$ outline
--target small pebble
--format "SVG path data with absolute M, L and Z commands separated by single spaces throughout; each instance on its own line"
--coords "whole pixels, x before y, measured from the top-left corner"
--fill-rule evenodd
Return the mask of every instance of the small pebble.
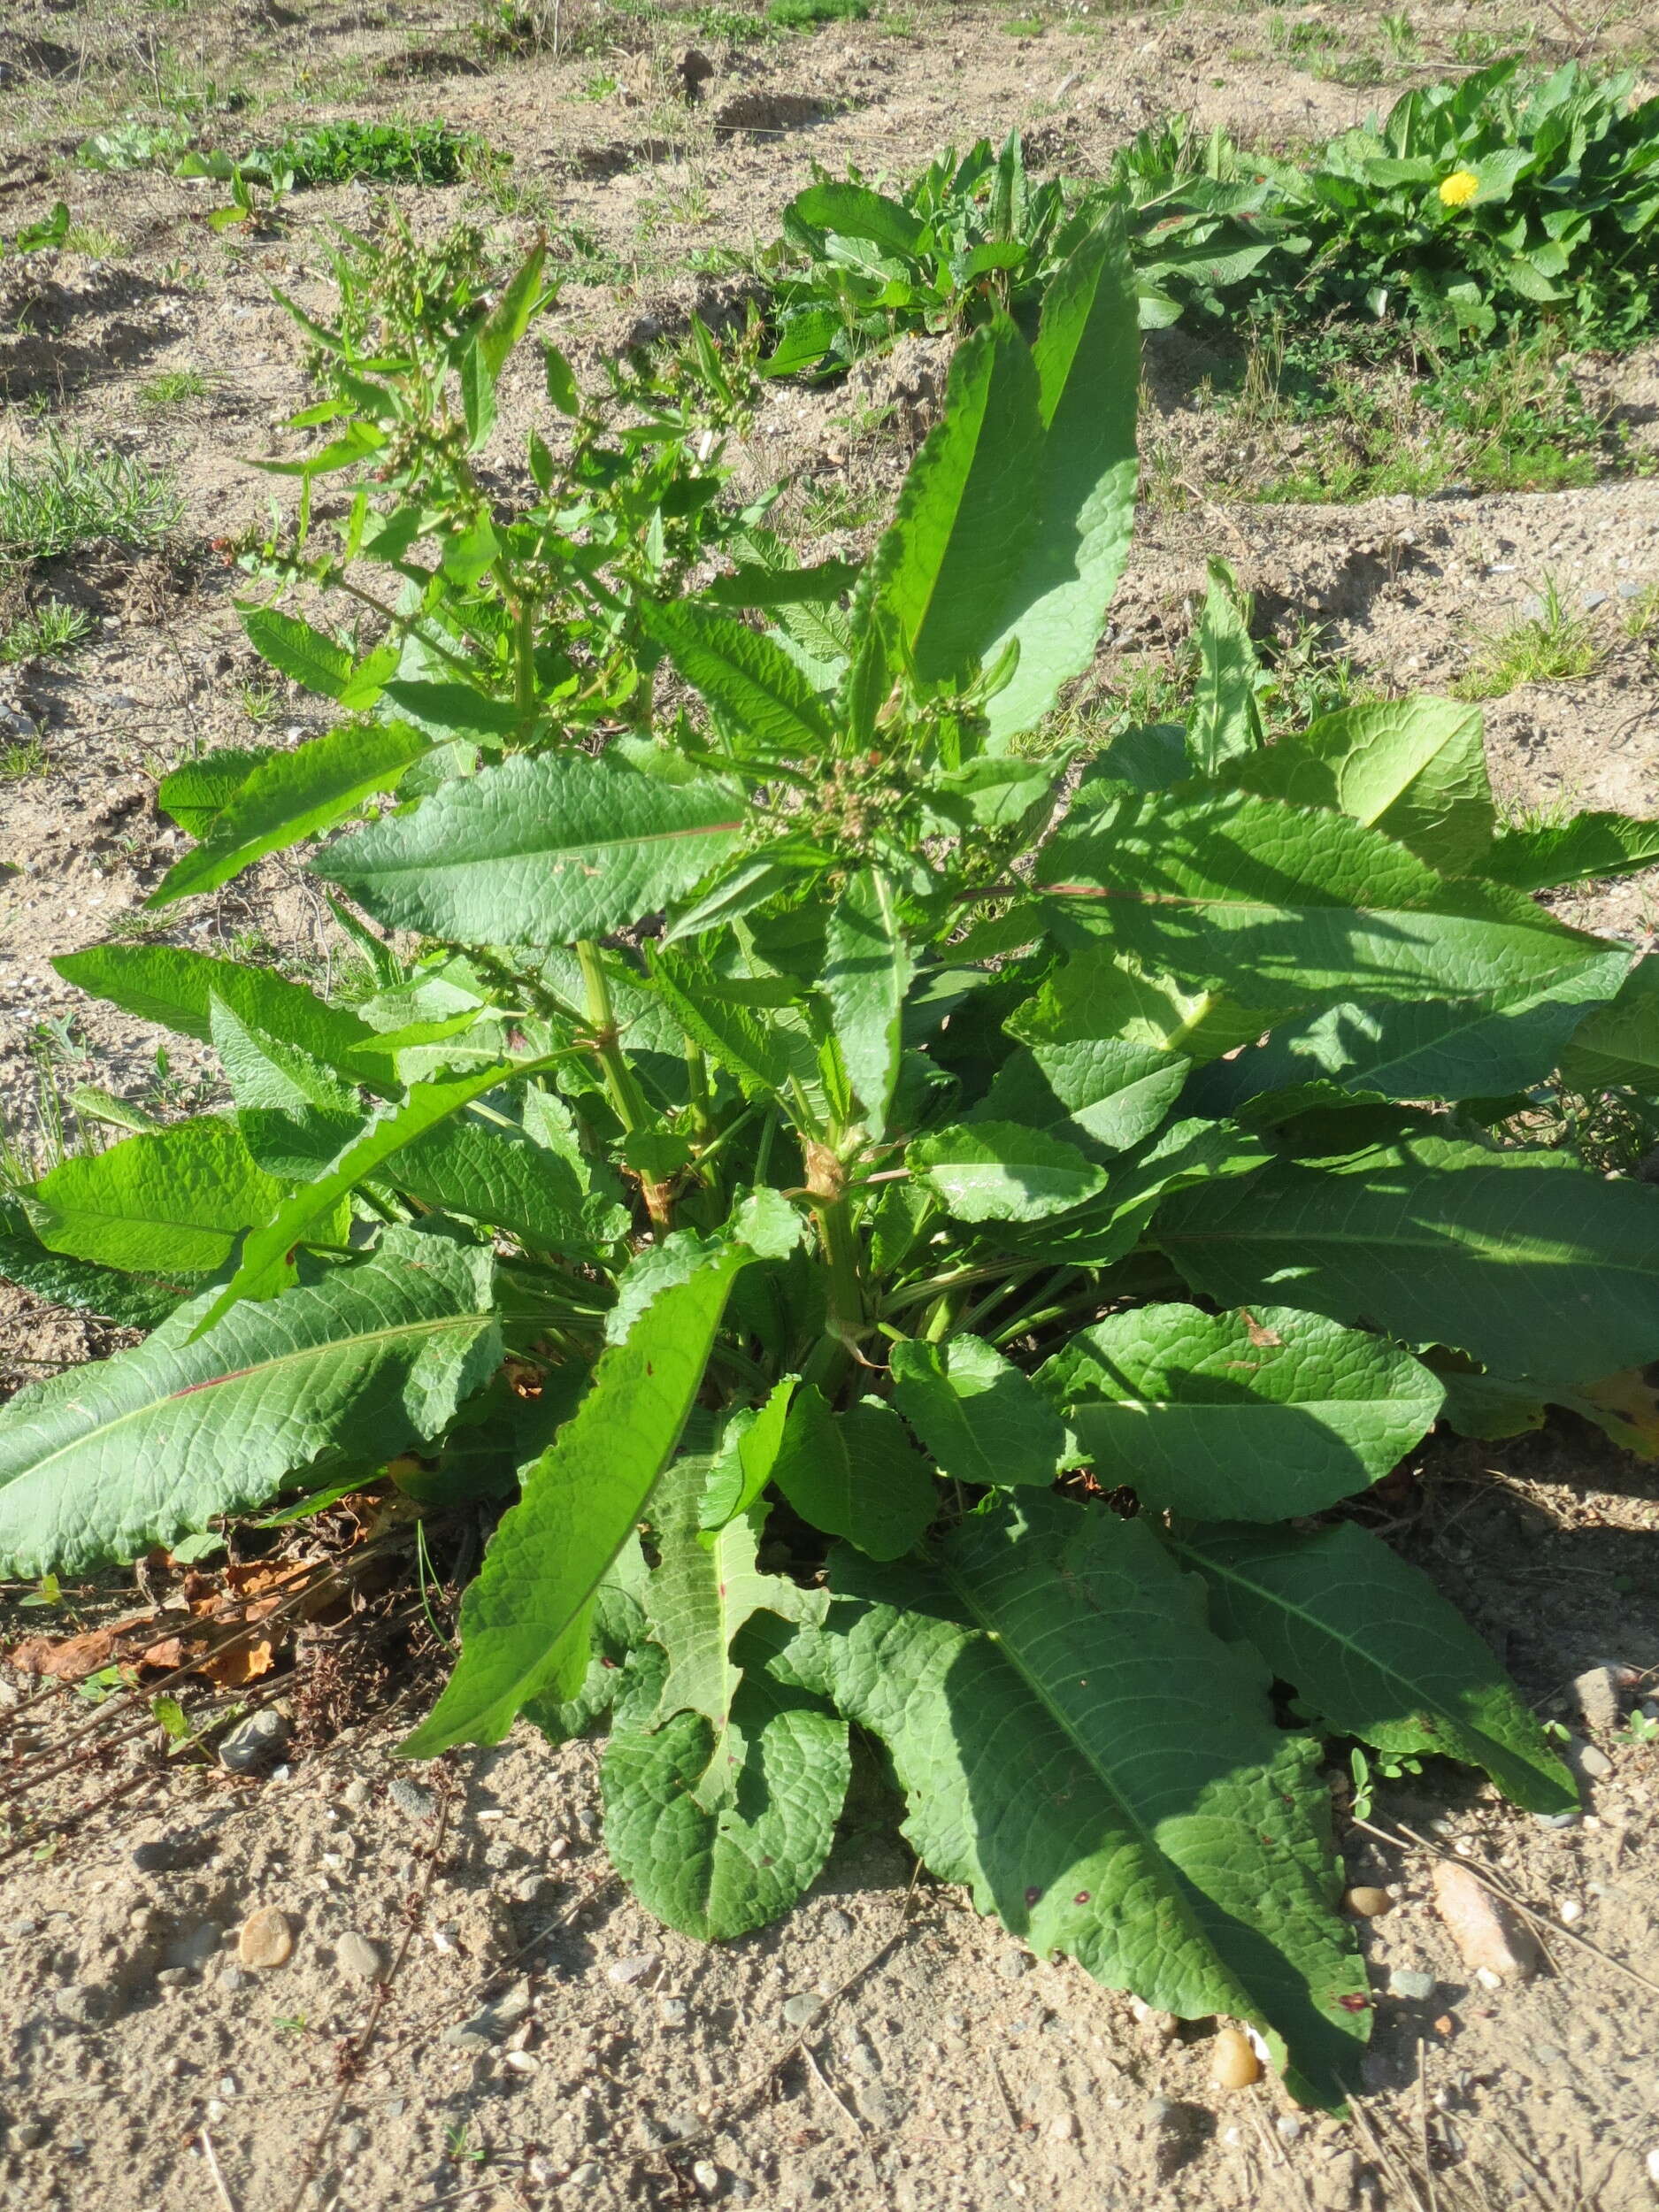
M 239 1775 L 257 1772 L 270 1765 L 278 1757 L 287 1740 L 289 1731 L 288 1721 L 273 1707 L 263 1708 L 229 1731 L 220 1741 L 217 1755 L 220 1766 Z
M 694 2162 L 692 2169 L 693 2179 L 702 2194 L 709 2198 L 718 2195 L 720 2190 L 722 2179 L 718 2168 L 710 2161 L 703 2160 Z
M 658 2001 L 658 2020 L 665 2027 L 677 2028 L 685 2025 L 690 2010 L 686 2001 L 677 1997 L 666 1997 Z
M 1562 1901 L 1558 1908 L 1559 1916 L 1563 1924 L 1571 1924 L 1582 1917 L 1584 1911 L 1584 1905 L 1576 1898 L 1566 1898 Z
M 1609 1730 L 1617 1726 L 1620 1715 L 1620 1670 L 1605 1662 L 1586 1670 L 1575 1678 L 1571 1686 L 1571 1696 L 1585 1725 L 1594 1732 Z
M 1217 2034 L 1211 2048 L 1210 2078 L 1213 2085 L 1225 2092 L 1247 2087 L 1261 2078 L 1262 2067 L 1248 2036 L 1237 2027 L 1225 2027 Z
M 1566 1755 L 1568 1764 L 1579 1777 L 1600 1782 L 1609 1778 L 1614 1773 L 1614 1763 L 1608 1754 L 1596 1746 L 1575 1740 L 1567 1747 Z
M 1386 1889 L 1375 1886 L 1361 1886 L 1348 1889 L 1344 1901 L 1348 1910 L 1360 1916 L 1373 1917 L 1383 1916 L 1392 1909 L 1393 1901 Z
M 1525 1979 L 1536 1970 L 1540 1957 L 1534 1939 L 1512 1909 L 1491 1891 L 1469 1867 L 1442 1859 L 1434 1865 L 1432 1881 L 1436 1908 L 1455 1941 L 1465 1966 L 1475 1970 L 1488 1969 L 1502 1981 Z
M 1408 2001 L 1427 2002 L 1433 1997 L 1437 1985 L 1434 1975 L 1416 1970 L 1394 1969 L 1390 1971 L 1387 1984 L 1390 1993 Z
M 282 1966 L 291 1956 L 294 1946 L 293 1929 L 286 1914 L 274 1907 L 257 1908 L 242 1924 L 237 1937 L 237 1958 L 243 1968 L 264 1970 Z
M 421 1819 L 430 1817 L 436 1810 L 436 1798 L 433 1792 L 424 1787 L 409 1776 L 401 1774 L 394 1777 L 388 1790 L 390 1801 L 411 1817 Z
M 1302 2131 L 1302 2123 L 1296 2116 L 1290 2114 L 1282 2114 L 1277 2116 L 1275 2123 L 1276 2131 L 1281 2139 L 1288 2143 L 1297 2141 Z
M 603 2179 L 603 2168 L 597 2161 L 588 2160 L 575 2167 L 569 2175 L 568 2181 L 571 2185 L 581 2189 L 593 2189 Z
M 806 1992 L 793 1995 L 785 2000 L 782 2008 L 784 2019 L 789 2025 L 800 2028 L 808 2025 L 823 2010 L 823 2000 L 813 1993 Z
M 382 1961 L 379 1946 L 354 1930 L 343 1935 L 335 1947 L 336 1963 L 343 1972 L 372 1981 L 378 1978 L 381 1971 Z
M 606 1978 L 611 1984 L 625 1985 L 637 1982 L 657 1963 L 656 1955 L 643 1954 L 622 1958 L 607 1969 Z
M 839 1939 L 852 1935 L 855 1924 L 850 1916 L 839 1908 L 830 1908 L 822 1915 L 819 1924 L 821 1932 L 826 1937 Z
M 1646 2166 L 1650 2181 L 1659 2189 L 1659 2145 L 1648 2150 L 1646 2158 Z
M 1138 1997 L 1132 2001 L 1132 2015 L 1138 2025 L 1160 2040 L 1171 2040 L 1179 2034 L 1179 2022 L 1173 2014 L 1154 2008 Z
M 342 1794 L 342 1802 L 348 1809 L 361 1810 L 369 1803 L 372 1793 L 370 1786 L 365 1779 L 359 1778 L 350 1782 Z
M 1010 1949 L 1002 1954 L 998 1961 L 997 1970 L 1002 1978 L 1011 1980 L 1019 1979 L 1033 1970 L 1036 1962 L 1029 1952 L 1022 1949 Z

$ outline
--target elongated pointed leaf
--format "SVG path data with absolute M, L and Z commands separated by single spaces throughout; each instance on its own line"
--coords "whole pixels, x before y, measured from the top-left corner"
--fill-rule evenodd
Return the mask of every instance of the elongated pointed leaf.
M 736 843 L 741 804 L 710 782 L 672 783 L 609 759 L 576 755 L 519 756 L 444 787 L 411 813 L 389 818 L 332 846 L 311 864 L 316 873 L 342 885 L 382 923 L 470 944 L 561 945 L 606 933 L 659 910 L 690 889 Z
M 375 655 L 359 667 L 349 649 L 301 619 L 271 608 L 244 607 L 238 610 L 245 633 L 263 659 L 303 687 L 353 710 L 366 709 L 380 694 L 382 675 L 390 674 L 396 654 Z
M 55 958 L 53 965 L 68 982 L 134 1015 L 206 1043 L 211 1041 L 211 1006 L 216 997 L 245 1023 L 337 1067 L 350 1066 L 357 1048 L 376 1047 L 376 1033 L 356 1014 L 322 1001 L 306 987 L 268 970 L 172 946 L 108 944 Z
M 212 1041 L 236 1106 L 236 1124 L 256 1162 L 270 1174 L 287 1180 L 309 1181 L 360 1131 L 365 1118 L 356 1088 L 306 1050 L 243 1022 L 223 1002 L 215 998 L 210 1013 Z
M 460 1660 L 434 1711 L 400 1747 L 406 1756 L 428 1757 L 458 1742 L 499 1742 L 526 1702 L 574 1697 L 588 1665 L 588 1613 L 596 1587 L 635 1525 L 675 1449 L 703 1378 L 733 1278 L 749 1256 L 741 1248 L 726 1248 L 685 1280 L 666 1286 L 635 1320 L 626 1340 L 601 1354 L 588 1395 L 525 1479 L 522 1499 L 503 1518 L 462 1604 Z
M 834 731 L 821 700 L 795 663 L 773 641 L 736 619 L 691 601 L 661 603 L 641 600 L 637 610 L 643 628 L 671 657 L 682 675 L 761 749 L 782 758 L 814 759 L 834 749 Z
M 902 257 L 916 253 L 926 229 L 923 219 L 901 203 L 860 185 L 829 179 L 807 188 L 790 204 L 787 214 L 816 228 L 868 241 L 887 252 Z
M 816 1878 L 829 1853 L 851 1774 L 847 1725 L 824 1701 L 790 1681 L 784 1624 L 763 1615 L 743 1634 L 737 1647 L 743 1664 L 725 1732 L 699 1710 L 682 1711 L 654 1732 L 619 1725 L 606 1748 L 601 1769 L 605 1838 L 613 1863 L 648 1909 L 670 1925 L 702 1940 L 730 1939 L 764 1925 L 791 1908 Z
M 894 1402 L 945 1474 L 961 1482 L 996 1486 L 1051 1484 L 1060 1469 L 1066 1445 L 1065 1426 L 1031 1379 L 987 1342 L 963 1333 L 941 1345 L 911 1339 L 893 1345 L 890 1355 Z
M 912 463 L 890 524 L 867 570 L 862 601 L 895 626 L 924 683 L 947 685 L 966 677 L 996 641 L 1037 520 L 1029 493 L 1043 447 L 1038 380 L 1029 349 L 1011 322 L 1001 316 L 960 345 L 951 362 L 944 412 Z
M 442 1430 L 500 1360 L 488 1253 L 426 1232 L 392 1228 L 371 1260 L 263 1304 L 242 1306 L 205 1335 L 196 1332 L 211 1294 L 183 1307 L 139 1348 L 19 1394 L 0 1415 L 0 1559 L 7 1574 L 78 1573 L 204 1528 L 211 1517 L 262 1504 L 285 1479 L 330 1449 L 379 1461 Z
M 400 1152 L 481 1095 L 514 1079 L 537 1072 L 565 1056 L 557 1054 L 548 1059 L 492 1063 L 465 1074 L 435 1078 L 411 1087 L 404 1099 L 371 1119 L 313 1179 L 292 1192 L 247 1236 L 236 1271 L 217 1299 L 202 1327 L 210 1327 L 242 1299 L 267 1297 L 277 1286 L 293 1248 L 311 1234 L 345 1195 L 388 1165 Z
M 1047 889 L 1064 898 L 1083 922 L 1153 966 L 1280 1004 L 1325 1004 L 1357 998 L 1379 1002 L 1547 989 L 1606 956 L 1606 942 L 1563 927 L 1522 894 L 1468 879 L 1450 880 L 1378 832 L 1347 818 L 1233 791 L 1196 798 L 1127 794 L 1076 827 L 1065 826 L 1041 856 Z
M 1206 1067 L 1188 1094 L 1188 1104 L 1207 1113 L 1236 1112 L 1263 1094 L 1327 1079 L 1354 1092 L 1401 1100 L 1500 1098 L 1542 1079 L 1557 1065 L 1570 1040 L 1585 1033 L 1586 1009 L 1607 1004 L 1618 990 L 1630 963 L 1626 948 L 1612 946 L 1564 979 L 1552 979 L 1541 990 L 1524 981 L 1473 997 L 1434 998 L 1367 1006 L 1342 1004 L 1277 1025 L 1261 1044 Z
M 214 821 L 255 770 L 276 757 L 280 749 L 267 745 L 256 749 L 222 748 L 183 764 L 163 778 L 156 791 L 157 806 L 191 837 L 199 841 L 208 835 Z
M 1531 1810 L 1551 1813 L 1577 1809 L 1578 1789 L 1532 1715 L 1484 1642 L 1424 1576 L 1369 1532 L 1346 1521 L 1313 1532 L 1181 1525 L 1166 1539 L 1176 1557 L 1202 1574 L 1211 1592 L 1211 1617 L 1220 1633 L 1247 1639 L 1329 1725 L 1394 1755 L 1436 1754 L 1482 1767 L 1506 1794 Z
M 879 869 L 861 869 L 848 879 L 828 920 L 823 989 L 829 1002 L 846 1071 L 872 1137 L 883 1136 L 899 1068 L 902 1012 L 914 970 L 889 879 Z
M 911 1548 L 936 1511 L 936 1495 L 926 1463 L 911 1446 L 895 1413 L 877 1400 L 863 1400 L 840 1413 L 833 1412 L 815 1386 L 801 1386 L 791 1402 L 772 1472 L 781 1493 L 803 1517 L 825 1532 L 846 1537 L 874 1558 L 893 1559 Z
M 1035 1221 L 1082 1203 L 1105 1188 L 1106 1176 L 1074 1146 L 1044 1133 L 1008 1122 L 990 1120 L 932 1132 L 912 1142 L 906 1156 L 912 1171 L 923 1174 L 956 1218 L 967 1221 Z
M 1140 346 L 1134 282 L 1120 219 L 1115 211 L 1082 242 L 1049 286 L 1034 354 L 1044 435 L 1034 483 L 1028 488 L 1035 519 L 1024 559 L 1010 584 L 998 629 L 981 657 L 991 666 L 1010 641 L 1018 641 L 1020 659 L 1009 683 L 987 706 L 990 742 L 998 749 L 1042 718 L 1064 683 L 1085 670 L 1093 657 L 1128 549 L 1134 510 Z
M 764 1010 L 752 1010 L 733 998 L 703 961 L 694 955 L 671 952 L 659 955 L 652 964 L 650 984 L 686 1033 L 734 1079 L 747 1098 L 773 1095 L 786 1087 L 792 1075 L 809 1081 L 815 1071 L 815 1056 L 804 1031 L 786 1029 Z
M 406 770 L 428 749 L 428 739 L 403 723 L 344 726 L 300 746 L 294 752 L 278 754 L 254 770 L 218 816 L 205 841 L 173 865 L 146 903 L 156 908 L 216 888 L 265 855 L 333 828 L 374 795 L 393 789 Z
M 37 1233 L 48 1248 L 102 1264 L 144 1272 L 207 1272 L 223 1264 L 239 1232 L 281 1203 L 284 1187 L 257 1165 L 234 1122 L 211 1114 L 123 1141 L 100 1154 L 65 1160 L 34 1187 L 31 1204 Z
M 1485 757 L 1482 718 L 1479 708 L 1427 697 L 1346 708 L 1237 763 L 1233 772 L 1243 787 L 1302 805 L 1336 810 L 1382 832 L 1444 873 L 1499 874 L 1489 864 L 1494 815 Z
M 1225 562 L 1210 560 L 1207 596 L 1199 632 L 1200 674 L 1187 728 L 1187 748 L 1196 773 L 1213 779 L 1233 762 L 1248 757 L 1263 745 L 1263 734 L 1255 682 L 1257 661 L 1248 628 L 1247 609 L 1232 572 Z
M 1569 1082 L 1588 1092 L 1606 1087 L 1629 1087 L 1649 1098 L 1659 1097 L 1659 961 L 1649 956 L 1634 965 L 1609 1003 L 1584 1020 L 1574 1031 L 1562 1058 L 1562 1073 Z
M 1225 1306 L 1286 1301 L 1344 1321 L 1366 1323 L 1419 1348 L 1439 1343 L 1466 1351 L 1495 1371 L 1579 1384 L 1659 1357 L 1659 1190 L 1628 1180 L 1609 1180 L 1577 1167 L 1560 1153 L 1489 1152 L 1471 1145 L 1414 1143 L 1326 1165 L 1277 1164 L 1251 1177 L 1166 1197 L 1157 1212 L 1156 1240 L 1197 1291 Z
M 936 1875 L 971 1886 L 976 1902 L 1041 1954 L 1066 1950 L 1096 1978 L 1186 2018 L 1229 2014 L 1255 2022 L 1276 2047 L 1299 2093 L 1334 2103 L 1355 2070 L 1370 2022 L 1361 1960 L 1333 1909 L 1340 1885 L 1316 1742 L 1273 1725 L 1266 1668 L 1208 1632 L 1199 1587 L 1176 1568 L 1146 1524 L 1033 1495 L 960 1525 L 932 1560 L 885 1567 L 838 1553 L 832 1586 L 858 1603 L 831 1609 L 835 1694 L 843 1712 L 886 1740 L 910 1808 L 905 1833 Z
M 151 1331 L 168 1317 L 196 1286 L 190 1278 L 171 1281 L 127 1273 L 46 1250 L 20 1220 L 12 1225 L 8 1210 L 0 1207 L 0 1280 L 17 1286 L 42 1301 L 100 1316 L 125 1326 Z
M 791 1401 L 800 1379 L 790 1375 L 776 1384 L 762 1407 L 743 1409 L 734 1416 L 709 1471 L 699 1517 L 706 1537 L 751 1508 L 759 1500 L 772 1475 Z
M 1616 878 L 1659 864 L 1659 821 L 1628 818 L 1613 811 L 1580 812 L 1563 823 L 1525 829 L 1511 829 L 1500 833 L 1479 866 L 1481 873 L 1521 890 L 1541 890 L 1587 879 Z
M 1110 1317 L 1078 1334 L 1041 1370 L 1036 1382 L 1064 1411 L 1083 1455 L 1107 1487 L 1128 1484 L 1148 1505 L 1202 1517 L 1268 1521 L 1317 1511 L 1381 1479 L 1432 1426 L 1445 1397 L 1441 1383 L 1407 1352 L 1319 1316 L 1274 1305 L 1212 1316 L 1187 1304 L 1152 1304 Z

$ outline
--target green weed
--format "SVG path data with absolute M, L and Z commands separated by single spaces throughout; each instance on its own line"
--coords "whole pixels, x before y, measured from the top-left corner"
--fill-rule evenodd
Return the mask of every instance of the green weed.
M 43 447 L 15 449 L 0 453 L 0 554 L 24 558 L 50 558 L 101 541 L 140 549 L 158 544 L 179 518 L 182 503 L 165 478 L 139 458 L 65 434 L 53 434 Z
M 204 397 L 209 388 L 207 377 L 201 372 L 193 368 L 159 372 L 147 378 L 138 388 L 137 397 L 141 405 L 154 411 L 180 405 Z
M 785 29 L 806 30 L 831 22 L 868 19 L 872 12 L 872 0 L 770 0 L 766 12 L 769 23 Z
M 46 772 L 48 762 L 43 746 L 38 737 L 12 741 L 0 748 L 0 781 L 22 781 Z
M 1554 578 L 1546 578 L 1539 612 L 1482 638 L 1469 669 L 1453 685 L 1454 695 L 1463 700 L 1482 701 L 1504 696 L 1523 685 L 1577 680 L 1592 674 L 1601 657 L 1594 622 L 1589 615 L 1575 615 L 1567 609 Z
M 95 626 L 90 617 L 82 609 L 50 599 L 0 630 L 0 665 L 12 665 L 35 659 L 48 659 L 65 657 L 91 634 Z

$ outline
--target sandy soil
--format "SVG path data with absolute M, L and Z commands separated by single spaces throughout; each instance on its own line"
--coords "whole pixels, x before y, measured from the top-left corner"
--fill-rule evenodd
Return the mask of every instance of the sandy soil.
M 1394 1909 L 1365 1927 L 1380 1996 L 1352 2121 L 1298 2114 L 1271 2083 L 1229 2097 L 1210 2087 L 1205 2029 L 1168 2038 L 1069 1965 L 1033 1960 L 910 1865 L 872 1764 L 823 1881 L 786 1924 L 718 1952 L 664 1932 L 609 1878 L 598 1843 L 594 1751 L 517 1736 L 411 1782 L 385 1753 L 435 1678 L 431 1661 L 372 1664 L 310 1643 L 281 1686 L 294 1732 L 277 1770 L 240 1778 L 201 1759 L 160 1764 L 154 1729 L 119 1740 L 134 1711 L 0 1674 L 1 1845 L 0 2194 L 8 2207 L 285 2212 L 317 2154 L 310 2204 L 351 2211 L 702 2201 L 1012 2212 L 1015 2207 L 1609 2208 L 1649 2203 L 1659 2133 L 1653 1747 L 1613 1732 L 1659 1665 L 1654 1474 L 1567 1421 L 1507 1448 L 1433 1442 L 1399 1481 L 1387 1526 L 1503 1651 L 1527 1693 L 1592 1745 L 1582 1820 L 1544 1827 L 1444 1769 L 1379 1785 L 1371 1827 L 1343 1826 L 1354 1880 L 1391 1885 Z M 0 880 L 0 1108 L 26 1143 L 37 1139 L 41 1068 L 173 1109 L 213 1095 L 208 1056 L 153 1031 L 73 994 L 49 959 L 119 929 L 182 841 L 154 809 L 155 780 L 181 757 L 250 737 L 247 688 L 263 685 L 214 544 L 262 515 L 270 484 L 245 465 L 306 396 L 298 345 L 269 285 L 325 302 L 328 224 L 364 218 L 358 188 L 303 194 L 282 236 L 227 243 L 202 226 L 209 187 L 68 165 L 85 133 L 178 88 L 256 101 L 213 121 L 232 145 L 323 115 L 440 115 L 512 154 L 519 200 L 506 216 L 468 187 L 394 195 L 424 231 L 466 216 L 520 243 L 541 225 L 578 259 L 554 321 L 577 365 L 730 296 L 687 265 L 700 250 L 765 237 L 813 164 L 900 169 L 1018 121 L 1041 159 L 1086 172 L 1171 106 L 1282 145 L 1347 126 L 1408 84 L 1374 7 L 1071 13 L 1024 35 L 994 11 L 923 6 L 775 42 L 729 43 L 691 17 L 567 10 L 572 54 L 516 59 L 484 49 L 465 7 L 280 4 L 83 11 L 17 4 L 0 28 L 0 230 L 38 217 L 61 195 L 95 247 L 0 266 L 0 442 L 68 428 L 168 467 L 185 511 L 164 552 L 60 563 L 32 580 L 96 618 L 94 641 L 73 661 L 0 669 L 0 747 L 38 732 L 45 769 L 0 785 L 6 878 Z M 1148 509 L 1097 674 L 1103 688 L 1184 637 L 1210 553 L 1233 559 L 1273 632 L 1312 623 L 1386 687 L 1440 687 L 1553 575 L 1573 604 L 1594 599 L 1606 650 L 1593 677 L 1517 691 L 1487 710 L 1494 777 L 1506 803 L 1659 810 L 1659 691 L 1650 648 L 1622 635 L 1622 610 L 1659 575 L 1659 484 L 1638 472 L 1567 493 L 1276 507 L 1225 500 L 1215 488 L 1260 464 L 1203 398 L 1204 346 L 1178 333 L 1151 352 L 1148 439 L 1180 450 L 1182 487 Z M 786 512 L 832 550 L 869 541 L 825 514 L 877 511 L 924 424 L 935 365 L 923 347 L 836 394 L 771 393 L 743 462 L 746 486 L 790 480 Z M 295 865 L 280 859 L 188 908 L 169 936 L 322 976 L 338 949 L 326 910 Z M 1551 1962 L 1530 1980 L 1487 1989 L 1463 1967 L 1429 1894 L 1434 1853 L 1471 1856 L 1542 1916 Z M 0 1386 L 110 1348 L 111 1332 L 0 1288 Z M 1659 456 L 1659 353 L 1586 366 L 1624 419 L 1638 462 Z M 1482 0 L 1420 26 L 1425 69 L 1450 66 L 1457 39 L 1531 37 L 1506 6 Z M 1655 878 L 1575 896 L 1571 917 L 1636 938 L 1649 930 Z M 269 1970 L 238 1963 L 237 1929 L 265 1906 L 291 1916 L 294 1955 Z M 1653 20 L 1639 4 L 1609 14 L 1596 50 L 1645 64 Z M 539 396 L 527 363 L 503 390 L 502 453 L 517 451 Z M 1621 1713 L 1575 1711 L 1568 1685 L 1600 1663 L 1620 1669 Z M 164 411 L 142 403 L 144 380 L 173 368 L 204 372 L 204 396 Z M 1385 81 L 1362 90 L 1291 65 L 1295 38 L 1356 75 L 1376 56 Z M 311 703 L 278 688 L 257 734 L 319 728 Z M 695 109 L 677 96 L 674 61 L 694 46 L 716 65 Z M 12 1594 L 0 1597 L 0 1638 L 41 1627 Z M 352 1965 L 352 1934 L 373 1943 L 386 1998 Z M 319 1670 L 345 1665 L 348 1692 L 319 1706 Z M 895 407 L 873 437 L 858 411 Z

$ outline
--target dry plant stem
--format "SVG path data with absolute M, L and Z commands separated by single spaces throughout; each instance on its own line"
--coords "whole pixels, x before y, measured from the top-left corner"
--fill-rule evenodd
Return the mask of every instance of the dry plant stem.
M 1359 1818 L 1355 1818 L 1354 1824 L 1398 1850 L 1411 1846 L 1467 1868 L 1478 1880 L 1525 1916 L 1536 1934 L 1547 1931 L 1549 1937 L 1563 1937 L 1649 1992 L 1659 1995 L 1659 1980 L 1650 1978 L 1563 1923 L 1541 1915 L 1485 1868 L 1445 1851 L 1402 1823 L 1398 1835 Z
M 318 1575 L 286 1597 L 275 1609 L 224 1635 L 204 1640 L 196 1658 L 152 1683 L 119 1692 L 99 1709 L 97 1717 L 72 1731 L 53 1750 L 59 1755 L 107 1727 L 110 1709 L 142 1698 L 148 1701 L 186 1681 L 198 1671 L 202 1659 L 219 1656 L 276 1625 L 334 1580 L 353 1577 L 362 1565 L 407 1538 L 401 1531 L 374 1540 L 343 1559 L 326 1563 Z M 18 1793 L 42 1784 L 80 1762 L 59 1755 L 58 1763 L 40 1772 L 28 1772 L 30 1760 L 24 1761 L 22 1770 L 28 1778 L 19 1785 Z M 127 1740 L 152 1724 L 147 1713 L 142 1720 L 108 1741 L 110 1746 Z M 53 1755 L 44 1751 L 33 1756 L 43 1758 Z
M 211 2140 L 204 2126 L 198 2135 L 218 2194 L 226 2212 L 238 2212 L 238 2208 L 224 2178 Z
M 321 2162 L 323 2153 L 357 2078 L 396 1979 L 421 1924 L 443 1849 L 457 1787 L 452 1777 L 445 1773 L 437 1827 L 420 1883 L 410 1900 L 405 1928 L 388 1970 L 371 1988 L 368 2016 L 341 2061 L 339 2087 L 325 2118 L 302 2155 L 297 2186 L 287 2202 L 286 2212 L 298 2212 Z

